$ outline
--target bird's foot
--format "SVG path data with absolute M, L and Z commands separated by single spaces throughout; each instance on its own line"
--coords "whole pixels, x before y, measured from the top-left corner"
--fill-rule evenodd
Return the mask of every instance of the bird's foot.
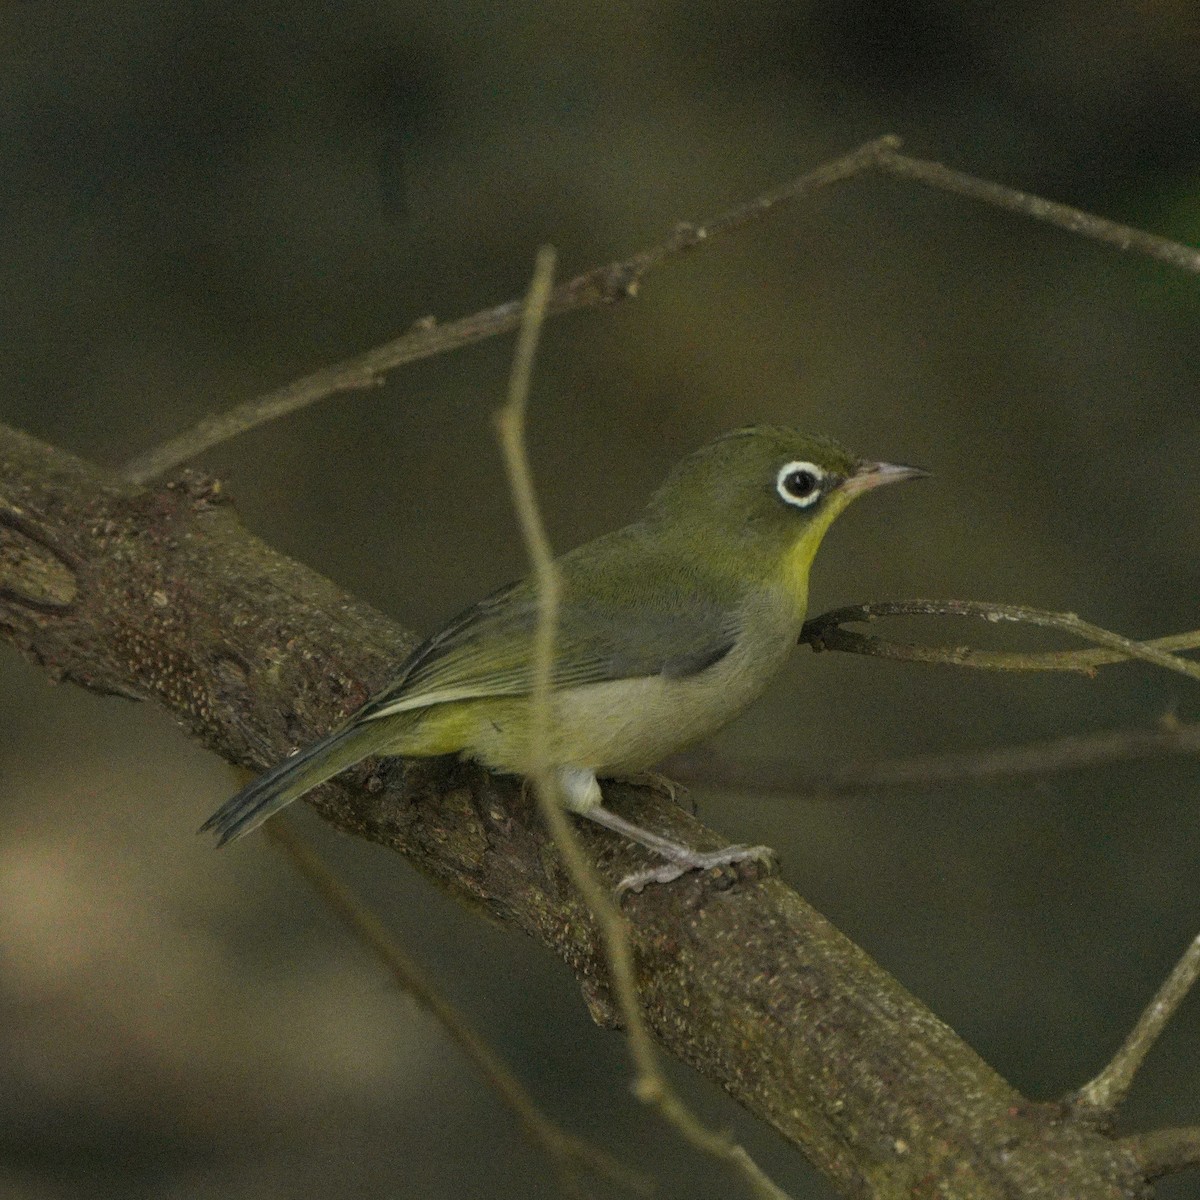
M 581 810 L 578 814 L 652 851 L 665 861 L 659 866 L 630 874 L 621 881 L 616 890 L 617 897 L 628 891 L 640 892 L 648 883 L 668 883 L 691 871 L 703 871 L 751 860 L 770 863 L 776 859 L 775 851 L 765 846 L 731 846 L 719 851 L 703 852 L 636 824 L 600 804 Z
M 678 853 L 659 850 L 667 860 L 658 866 L 632 873 L 621 880 L 616 889 L 618 898 L 627 892 L 640 893 L 647 884 L 664 884 L 672 882 L 690 871 L 703 871 L 748 861 L 760 862 L 770 867 L 776 866 L 778 860 L 775 851 L 771 847 L 734 845 L 718 851 L 704 852 L 695 851 L 683 846 L 678 847 Z

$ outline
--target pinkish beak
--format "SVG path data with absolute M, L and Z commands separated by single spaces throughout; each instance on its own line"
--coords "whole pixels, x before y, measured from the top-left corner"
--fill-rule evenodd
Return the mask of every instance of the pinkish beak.
M 863 462 L 858 465 L 854 471 L 841 486 L 841 491 L 852 496 L 889 484 L 917 478 L 928 477 L 929 472 L 913 466 L 880 462 Z

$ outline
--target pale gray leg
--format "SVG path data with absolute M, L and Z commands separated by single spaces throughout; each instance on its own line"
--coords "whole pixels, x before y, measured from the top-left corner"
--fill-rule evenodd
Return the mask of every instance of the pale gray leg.
M 640 826 L 603 807 L 601 791 L 594 772 L 583 768 L 564 766 L 557 769 L 557 779 L 563 804 L 569 811 L 584 817 L 641 845 L 667 860 L 663 865 L 630 874 L 619 883 L 616 890 L 618 895 L 626 891 L 640 892 L 647 883 L 668 883 L 693 870 L 705 870 L 748 860 L 771 862 L 775 860 L 775 852 L 767 846 L 731 846 L 719 851 L 701 852 Z
M 647 883 L 668 883 L 693 870 L 706 870 L 748 860 L 770 863 L 776 858 L 770 847 L 734 845 L 718 851 L 701 852 L 631 822 L 598 804 L 579 812 L 585 817 L 655 852 L 668 861 L 663 865 L 630 874 L 619 883 L 616 890 L 618 895 L 626 891 L 640 892 Z

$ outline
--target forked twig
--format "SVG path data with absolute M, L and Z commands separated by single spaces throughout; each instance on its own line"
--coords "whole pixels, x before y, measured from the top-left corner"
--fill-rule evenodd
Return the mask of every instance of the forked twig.
M 740 1145 L 703 1125 L 673 1091 L 662 1072 L 641 1011 L 631 950 L 623 919 L 590 864 L 559 800 L 549 755 L 551 671 L 559 601 L 559 578 L 535 496 L 525 445 L 525 426 L 532 367 L 554 265 L 554 252 L 546 247 L 539 252 L 515 352 L 508 401 L 495 417 L 515 505 L 538 589 L 539 609 L 535 638 L 531 703 L 531 778 L 542 815 L 573 881 L 597 923 L 635 1067 L 634 1092 L 644 1102 L 652 1105 L 695 1147 L 736 1169 L 758 1197 L 768 1200 L 787 1200 L 786 1193 L 773 1183 Z
M 799 640 L 817 650 L 837 650 L 891 659 L 1005 671 L 1075 671 L 1090 674 L 1103 665 L 1138 659 L 1200 680 L 1200 664 L 1169 652 L 1200 647 L 1200 630 L 1137 642 L 1082 620 L 1074 613 L 1056 613 L 1019 605 L 950 600 L 918 600 L 860 604 L 829 611 L 806 622 Z M 1048 772 L 1167 753 L 1200 754 L 1200 727 L 1166 719 L 1158 729 L 1117 730 L 1064 737 L 986 751 L 928 755 L 850 766 L 816 775 L 800 775 L 794 763 L 758 761 L 751 765 L 700 755 L 683 756 L 671 764 L 672 774 L 689 783 L 727 786 L 762 794 L 855 792 L 877 787 L 930 784 Z M 1080 651 L 1022 652 L 981 650 L 972 647 L 918 645 L 891 641 L 844 628 L 847 623 L 918 615 L 944 615 L 1031 624 L 1059 629 L 1104 647 Z
M 1111 1117 L 1127 1094 L 1137 1072 L 1169 1022 L 1200 976 L 1200 935 L 1190 944 L 1142 1014 L 1130 1034 L 1109 1063 L 1096 1077 L 1078 1090 L 1070 1099 L 1072 1106 L 1085 1113 L 1103 1119 Z
M 1183 270 L 1200 274 L 1200 250 L 1052 201 L 900 153 L 901 138 L 887 134 L 810 170 L 784 185 L 700 223 L 680 223 L 667 238 L 627 258 L 587 271 L 555 289 L 547 299 L 546 314 L 554 315 L 636 296 L 643 275 L 668 259 L 756 221 L 793 200 L 875 169 L 1007 209 L 1119 248 L 1145 254 Z M 525 302 L 518 298 L 440 326 L 432 317 L 419 320 L 408 332 L 388 342 L 219 413 L 209 415 L 189 429 L 136 456 L 126 464 L 125 474 L 135 482 L 146 483 L 226 440 L 333 395 L 379 385 L 388 371 L 518 328 Z
M 396 339 L 294 381 L 278 389 L 202 419 L 196 425 L 133 458 L 125 466 L 126 477 L 145 484 L 220 443 L 335 394 L 379 385 L 388 371 L 518 329 L 525 309 L 525 298 L 517 298 L 445 324 L 426 317 Z M 699 224 L 679 223 L 668 237 L 627 258 L 592 269 L 560 285 L 546 298 L 545 315 L 554 315 L 635 297 L 645 274 L 669 258 L 760 219 L 782 205 L 871 168 L 882 151 L 900 146 L 900 139 L 890 135 L 873 140 L 843 156 L 820 165 L 784 185 Z
M 1200 681 L 1200 663 L 1172 655 L 1167 648 L 1180 649 L 1200 646 L 1200 630 L 1141 643 L 1082 620 L 1077 614 L 1049 611 L 1021 605 L 974 601 L 917 599 L 904 601 L 867 603 L 832 610 L 806 622 L 799 640 L 817 650 L 833 649 L 905 661 L 914 661 L 997 670 L 1070 670 L 1091 673 L 1097 666 L 1136 658 Z M 846 623 L 873 621 L 881 617 L 913 616 L 934 615 L 978 618 L 994 623 L 1013 622 L 1057 629 L 1104 648 L 1100 651 L 1035 653 L 985 651 L 967 647 L 938 647 L 892 642 L 841 628 Z

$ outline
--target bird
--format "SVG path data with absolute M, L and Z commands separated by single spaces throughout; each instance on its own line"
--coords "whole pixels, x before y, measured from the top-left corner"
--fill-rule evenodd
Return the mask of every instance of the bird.
M 560 801 L 568 810 L 652 851 L 658 864 L 625 878 L 618 890 L 670 882 L 684 874 L 772 855 L 767 847 L 738 845 L 701 853 L 607 809 L 599 779 L 642 774 L 668 756 L 714 733 L 745 709 L 783 667 L 798 639 L 807 609 L 810 566 L 829 526 L 857 496 L 882 486 L 927 475 L 917 467 L 857 458 L 832 439 L 777 425 L 752 425 L 724 434 L 682 459 L 653 494 L 638 520 L 570 550 L 556 560 L 560 597 L 551 670 L 547 755 Z M 241 837 L 308 791 L 369 756 L 460 755 L 501 774 L 528 776 L 533 770 L 530 729 L 534 638 L 539 615 L 538 584 L 531 576 L 503 587 L 462 612 L 412 652 L 391 682 L 325 737 L 278 763 L 231 798 L 202 825 L 222 845 Z

